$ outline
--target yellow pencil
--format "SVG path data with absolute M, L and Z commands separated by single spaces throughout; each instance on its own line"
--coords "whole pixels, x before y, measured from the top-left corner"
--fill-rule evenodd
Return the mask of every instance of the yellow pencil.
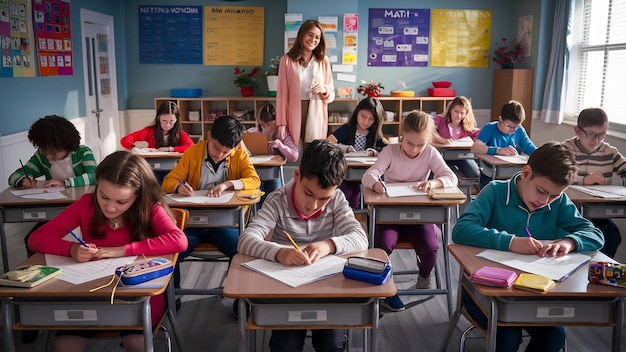
M 283 231 L 289 240 L 292 244 L 293 246 L 297 251 L 302 252 L 298 245 L 297 245 L 293 239 L 290 234 L 285 231 Z

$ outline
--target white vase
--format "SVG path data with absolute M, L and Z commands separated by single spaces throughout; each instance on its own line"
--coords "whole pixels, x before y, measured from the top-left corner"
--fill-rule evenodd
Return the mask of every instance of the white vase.
M 275 97 L 276 95 L 278 84 L 278 76 L 276 75 L 268 75 L 267 77 L 266 75 L 268 90 L 268 96 L 272 96 Z

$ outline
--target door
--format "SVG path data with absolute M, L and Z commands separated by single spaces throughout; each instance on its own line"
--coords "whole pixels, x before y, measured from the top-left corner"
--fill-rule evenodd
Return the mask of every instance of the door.
M 98 162 L 117 149 L 119 138 L 119 114 L 117 102 L 116 76 L 114 42 L 113 17 L 86 10 L 81 8 L 81 27 L 83 50 L 83 63 L 85 82 L 86 116 L 84 143 L 92 149 Z

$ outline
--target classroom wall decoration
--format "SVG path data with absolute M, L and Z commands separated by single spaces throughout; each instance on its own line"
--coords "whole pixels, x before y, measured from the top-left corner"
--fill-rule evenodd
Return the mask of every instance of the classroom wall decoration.
M 368 66 L 428 66 L 428 51 L 430 24 L 430 9 L 369 9 L 368 40 L 368 56 L 367 60 Z
M 29 0 L 0 0 L 0 34 L 1 54 L 0 77 L 34 77 L 35 73 L 33 60 L 34 56 L 34 52 L 32 44 L 32 29 L 30 17 L 31 12 Z
M 490 51 L 492 12 L 488 10 L 464 10 L 432 9 L 431 61 L 431 66 L 457 67 L 489 67 Z
M 73 64 L 70 8 L 70 2 L 61 0 L 33 0 L 33 10 L 35 42 L 37 43 L 37 53 L 39 72 L 40 76 L 57 75 L 73 75 Z
M 232 6 L 204 6 L 204 43 L 203 64 L 208 65 L 239 65 L 244 66 L 263 65 L 264 31 L 264 7 Z
M 140 64 L 202 64 L 202 23 L 203 15 L 201 6 L 138 6 L 139 41 Z

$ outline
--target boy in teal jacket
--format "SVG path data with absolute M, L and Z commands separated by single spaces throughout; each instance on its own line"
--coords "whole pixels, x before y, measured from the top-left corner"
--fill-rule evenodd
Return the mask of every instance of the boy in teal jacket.
M 571 252 L 599 250 L 604 244 L 603 234 L 591 222 L 583 218 L 564 191 L 574 180 L 579 169 L 574 155 L 558 142 L 548 142 L 533 152 L 524 168 L 508 181 L 491 181 L 481 192 L 474 201 L 470 203 L 453 228 L 452 238 L 455 243 L 479 247 L 509 251 L 524 254 L 535 254 L 541 256 L 561 256 Z M 526 351 L 558 351 L 563 347 L 565 340 L 565 329 L 560 326 L 547 326 L 545 327 L 523 327 L 532 336 Z M 508 326 L 499 326 L 497 332 L 497 351 L 516 351 L 522 341 L 522 327 Z M 487 326 L 487 318 L 468 295 L 463 293 L 463 303 L 470 314 L 480 325 Z M 545 246 L 538 240 L 552 240 Z M 531 232 L 532 238 L 526 234 L 526 228 Z

